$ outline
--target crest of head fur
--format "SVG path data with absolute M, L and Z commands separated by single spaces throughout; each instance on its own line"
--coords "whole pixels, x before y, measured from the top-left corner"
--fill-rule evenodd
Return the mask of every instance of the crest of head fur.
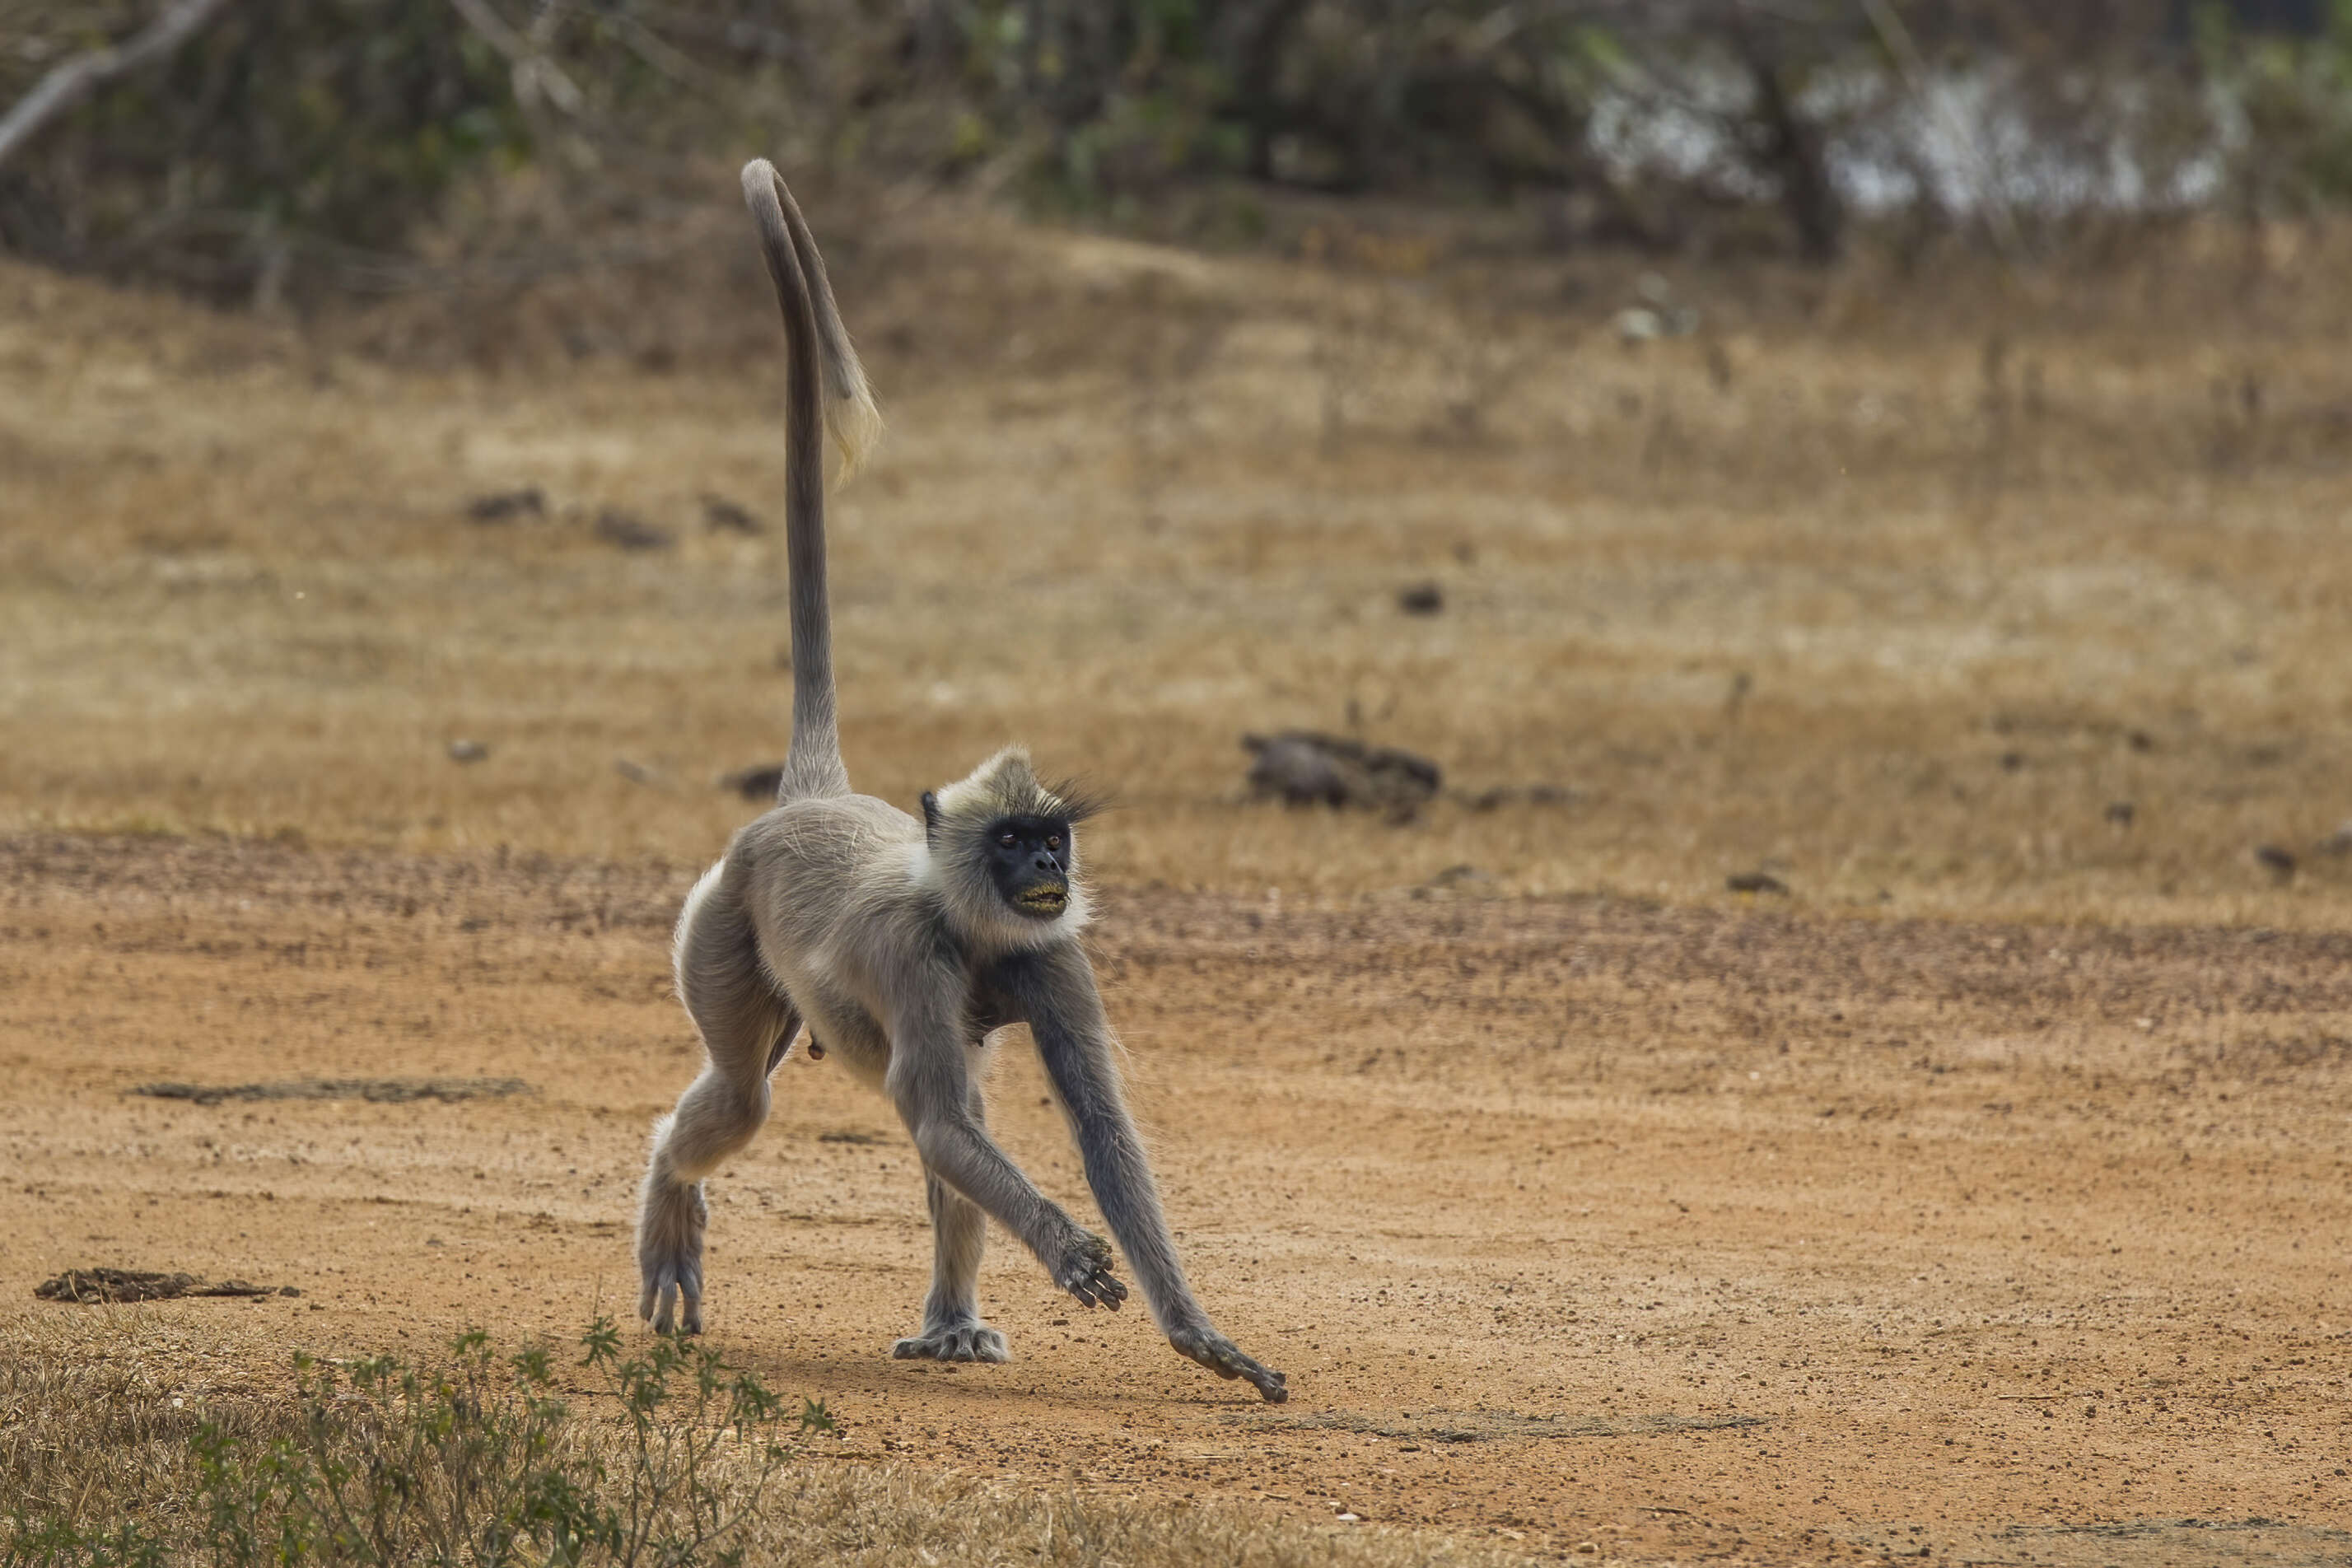
M 1086 925 L 1089 912 L 1075 832 L 1068 847 L 1069 899 L 1062 913 L 1050 921 L 1034 920 L 1006 908 L 986 868 L 987 837 L 992 825 L 1009 816 L 1045 817 L 1075 826 L 1096 813 L 1097 805 L 1068 784 L 1047 786 L 1038 779 L 1026 750 L 1013 745 L 998 752 L 967 777 L 925 796 L 924 811 L 930 872 L 959 928 L 979 939 L 1013 950 L 1066 937 Z

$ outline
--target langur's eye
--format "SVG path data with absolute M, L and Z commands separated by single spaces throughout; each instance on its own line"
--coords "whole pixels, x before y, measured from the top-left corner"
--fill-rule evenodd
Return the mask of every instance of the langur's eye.
M 1053 835 L 1048 837 L 1046 842 L 1049 848 L 1057 850 L 1062 847 L 1063 840 L 1059 835 Z
M 998 842 L 1003 847 L 1013 847 L 1016 842 L 1016 836 L 1008 830 L 999 836 Z

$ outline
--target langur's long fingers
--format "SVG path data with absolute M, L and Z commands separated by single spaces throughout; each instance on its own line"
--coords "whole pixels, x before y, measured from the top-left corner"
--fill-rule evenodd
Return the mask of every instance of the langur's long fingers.
M 648 1288 L 655 1299 L 654 1310 L 646 1314 L 656 1333 L 667 1334 L 673 1331 L 674 1309 L 678 1294 L 675 1267 L 666 1266 L 660 1271 L 655 1283 Z
M 1224 1379 L 1246 1379 L 1255 1386 L 1266 1403 L 1285 1403 L 1287 1397 L 1285 1375 L 1264 1366 L 1213 1330 L 1176 1337 L 1171 1341 L 1179 1352 Z
M 1124 1284 L 1103 1268 L 1098 1268 L 1063 1287 L 1072 1295 L 1088 1308 L 1103 1307 L 1114 1311 L 1118 1310 L 1128 1292 Z
M 1109 1265 L 1106 1263 L 1096 1269 L 1085 1283 L 1089 1306 L 1098 1305 L 1113 1311 L 1119 1310 L 1128 1294 L 1127 1286 L 1110 1272 Z
M 1114 1276 L 1115 1255 L 1107 1240 L 1080 1231 L 1074 1237 L 1063 1266 L 1055 1271 L 1056 1283 L 1090 1309 L 1101 1305 L 1116 1311 L 1127 1295 L 1127 1287 Z

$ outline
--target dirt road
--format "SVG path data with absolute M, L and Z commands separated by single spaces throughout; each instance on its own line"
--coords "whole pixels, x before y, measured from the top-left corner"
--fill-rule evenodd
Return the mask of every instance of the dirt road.
M 1887 921 L 1437 893 L 1315 907 L 1111 889 L 1098 946 L 1197 1285 L 1235 1338 L 1290 1374 L 1292 1403 L 1272 1409 L 1167 1353 L 1142 1317 L 1074 1310 L 998 1236 L 982 1299 L 1016 1353 L 1005 1368 L 933 1369 L 887 1359 L 917 1314 L 929 1255 L 915 1165 L 887 1111 L 829 1063 L 788 1062 L 769 1131 L 713 1187 L 712 1338 L 789 1391 L 824 1397 L 847 1427 L 844 1453 L 1150 1497 L 1214 1498 L 1615 1557 L 1802 1562 L 1891 1553 L 2011 1563 L 2352 1561 L 2352 939 L 2239 931 L 2126 931 Z M 12 1221 L 0 1235 L 0 1324 L 106 1311 L 144 1313 L 179 1346 L 192 1398 L 283 1384 L 291 1349 L 425 1348 L 465 1325 L 562 1335 L 634 1302 L 629 1214 L 646 1126 L 691 1075 L 695 1047 L 665 974 L 667 927 L 693 868 L 322 852 L 231 840 L 18 837 L 0 841 L 0 1120 Z M 35 1301 L 33 1285 L 65 1266 L 163 1268 L 297 1287 L 302 1296 L 93 1310 Z M 1018 1034 L 1000 1052 L 993 1114 L 1006 1142 L 1052 1194 L 1079 1204 L 1082 1184 Z M 478 1099 L 156 1100 L 139 1086 L 520 1079 L 524 1092 Z

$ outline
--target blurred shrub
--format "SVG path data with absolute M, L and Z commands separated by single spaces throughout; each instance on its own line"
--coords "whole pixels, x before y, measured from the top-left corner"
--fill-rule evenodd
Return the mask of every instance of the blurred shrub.
M 164 276 L 210 294 L 276 293 L 352 253 L 395 251 L 462 171 L 486 158 L 519 162 L 531 153 L 530 131 L 515 100 L 509 66 L 484 39 L 457 23 L 446 0 L 240 0 L 167 63 L 114 85 L 54 127 L 0 174 L 0 233 L 11 249 L 78 268 Z M 119 4 L 75 13 L 19 1 L 7 30 L 7 86 L 21 93 L 43 68 L 69 51 L 134 32 L 145 9 Z
M 1239 179 L 1317 192 L 1532 202 L 1556 240 L 1674 249 L 1741 235 L 1820 262 L 1841 255 L 1858 216 L 1911 235 L 1982 230 L 2013 251 L 2022 232 L 2062 245 L 2069 214 L 2176 211 L 2240 199 L 2251 214 L 2301 214 L 2352 195 L 2352 0 L 2241 0 L 2187 12 L 2173 0 L 2106 0 L 2097 6 L 2022 8 L 1995 0 L 240 0 L 168 64 L 114 83 L 0 171 L 0 238 L 10 249 L 84 269 L 167 278 L 220 297 L 275 298 L 415 283 L 420 238 L 474 174 L 530 165 L 566 221 L 657 211 L 683 161 L 768 151 L 801 166 L 1012 188 L 1051 208 L 1122 218 L 1183 184 Z M 0 0 L 0 95 L 15 98 L 68 54 L 135 33 L 155 0 Z
M 2227 184 L 2245 215 L 2255 218 L 2301 216 L 2352 199 L 2352 0 L 2331 0 L 2322 26 L 2307 37 L 2248 30 L 2225 5 L 2206 5 L 2197 15 L 2197 37 L 2201 61 L 2216 86 L 2233 167 Z

